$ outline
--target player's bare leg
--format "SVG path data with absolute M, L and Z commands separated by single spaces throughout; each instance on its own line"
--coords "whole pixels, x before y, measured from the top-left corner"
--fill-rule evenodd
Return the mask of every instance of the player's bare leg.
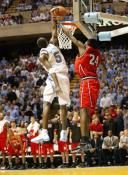
M 62 122 L 62 130 L 60 134 L 60 141 L 65 141 L 66 143 L 67 139 L 67 132 L 66 127 L 67 113 L 67 109 L 66 105 L 61 105 L 60 108 L 60 115 Z
M 85 152 L 92 148 L 91 144 L 89 142 L 89 128 L 90 118 L 88 109 L 82 108 L 80 110 L 80 116 L 81 132 L 81 138 L 80 145 L 74 150 L 72 151 L 75 152 Z
M 67 109 L 66 105 L 61 105 L 60 108 L 60 113 L 62 121 L 62 130 L 66 130 L 66 126 L 67 114 Z
M 50 113 L 51 103 L 47 102 L 44 102 L 43 107 L 43 129 L 47 129 L 48 127 L 48 121 Z
M 88 142 L 89 136 L 89 125 L 90 121 L 89 112 L 87 109 L 83 108 L 81 108 L 80 111 L 80 118 L 81 132 L 81 144 L 84 144 L 87 140 Z
M 31 142 L 39 143 L 44 142 L 49 142 L 50 140 L 50 136 L 49 138 L 47 127 L 48 129 L 48 121 L 50 113 L 51 103 L 47 102 L 44 102 L 43 107 L 43 128 L 39 136 L 36 137 L 31 140 Z
M 1 166 L 2 164 L 1 169 L 5 169 L 5 159 L 6 161 L 5 153 L 2 153 L 2 162 Z
M 22 165 L 17 169 L 23 170 L 21 169 L 25 169 L 25 158 L 26 160 L 25 155 L 23 152 L 22 157 Z

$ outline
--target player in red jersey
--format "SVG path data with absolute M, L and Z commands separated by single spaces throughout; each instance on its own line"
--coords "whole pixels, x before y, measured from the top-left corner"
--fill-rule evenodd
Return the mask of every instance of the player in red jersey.
M 31 121 L 27 128 L 28 134 L 29 135 L 27 135 L 30 142 L 31 153 L 31 154 L 33 157 L 33 163 L 34 163 L 32 167 L 33 169 L 37 168 L 37 156 L 39 156 L 39 145 L 40 144 L 31 142 L 31 138 L 32 139 L 38 136 L 39 132 L 39 130 L 40 124 L 36 121 L 34 116 L 31 116 L 30 121 Z
M 15 133 L 12 129 L 9 129 L 8 134 L 7 142 L 8 146 L 8 150 L 9 162 L 9 168 L 12 169 L 25 169 L 25 153 L 23 149 L 23 145 L 20 135 L 17 134 L 19 133 Z M 15 161 L 16 165 L 14 166 L 12 166 L 12 156 L 16 156 Z M 19 165 L 19 156 L 22 156 L 22 166 Z
M 5 167 L 5 159 L 6 147 L 7 133 L 8 127 L 8 123 L 5 119 L 4 121 L 4 117 L 3 113 L 0 113 L 0 152 L 2 152 L 2 163 L 1 168 Z
M 80 85 L 80 113 L 81 133 L 81 141 L 80 148 L 77 150 L 84 150 L 88 149 L 91 145 L 89 143 L 89 128 L 90 118 L 91 116 L 94 112 L 96 105 L 99 93 L 100 86 L 97 74 L 97 70 L 100 64 L 102 66 L 103 74 L 104 76 L 101 78 L 106 78 L 104 77 L 106 74 L 106 69 L 102 59 L 100 51 L 98 47 L 98 43 L 96 39 L 88 39 L 86 43 L 87 44 L 84 44 L 80 41 L 75 38 L 67 29 L 63 27 L 63 30 L 64 32 L 78 48 L 79 53 L 78 54 L 75 61 L 75 71 L 79 76 L 81 80 Z

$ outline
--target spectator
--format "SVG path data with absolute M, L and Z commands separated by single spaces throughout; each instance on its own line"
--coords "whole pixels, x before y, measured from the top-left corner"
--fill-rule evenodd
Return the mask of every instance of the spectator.
M 124 125 L 123 114 L 122 109 L 118 107 L 117 110 L 117 116 L 115 120 L 116 129 L 115 134 L 117 136 L 119 136 L 119 133 L 124 130 Z
M 103 126 L 100 122 L 99 118 L 97 116 L 95 119 L 94 118 L 90 124 L 89 129 L 90 127 L 90 133 L 92 139 L 93 137 L 93 136 L 95 133 L 100 136 L 104 135 L 103 134 Z
M 124 118 L 123 116 L 124 124 L 124 129 L 127 130 L 128 128 L 128 110 L 126 110 L 128 109 L 124 110 Z
M 108 133 L 109 130 L 112 130 L 112 132 L 115 136 L 115 132 L 116 128 L 115 122 L 112 118 L 109 112 L 106 112 L 105 115 L 106 119 L 103 124 L 103 129 L 104 127 L 103 133 L 103 137 L 106 137 Z
M 124 130 L 124 136 L 123 134 L 120 138 L 119 147 L 119 160 L 121 165 L 125 165 L 127 152 L 128 150 L 128 130 Z
M 90 142 L 92 146 L 92 149 L 90 151 L 90 155 L 93 159 L 93 162 L 89 164 L 94 164 L 95 166 L 97 160 L 97 163 L 100 167 L 103 163 L 102 156 L 102 149 L 101 151 L 102 147 L 102 143 L 103 141 L 100 137 L 98 133 L 94 133 L 92 139 L 91 138 Z
M 114 155 L 114 160 L 117 164 L 118 162 L 117 163 L 118 159 L 118 150 L 119 142 L 118 137 L 113 135 L 111 130 L 108 131 L 108 136 L 107 136 L 103 139 L 102 150 L 103 148 L 103 153 L 104 161 L 105 165 L 109 165 L 114 164 L 112 156 L 113 157 Z
M 109 93 L 104 92 L 103 95 L 103 96 L 100 101 L 100 107 L 102 108 L 106 108 L 111 106 L 112 105 L 113 105 L 112 95 Z
M 124 109 L 128 109 L 128 88 L 126 91 L 126 95 L 124 96 L 121 102 L 121 108 Z

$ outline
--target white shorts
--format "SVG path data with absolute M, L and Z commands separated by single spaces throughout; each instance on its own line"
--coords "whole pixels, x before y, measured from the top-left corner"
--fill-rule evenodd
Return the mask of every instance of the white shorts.
M 53 81 L 49 76 L 46 81 L 46 85 L 43 93 L 43 98 L 44 102 L 47 102 L 52 103 L 52 102 L 55 97 L 59 97 L 58 98 L 59 105 L 70 105 L 70 85 L 68 76 L 63 73 L 56 73 L 59 83 L 59 85 L 61 89 L 61 93 L 59 93 L 59 95 L 56 94 L 55 89 L 55 85 Z

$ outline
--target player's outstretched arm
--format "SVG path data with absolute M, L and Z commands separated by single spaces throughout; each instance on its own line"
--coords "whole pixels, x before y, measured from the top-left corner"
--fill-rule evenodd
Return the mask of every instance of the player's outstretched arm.
M 107 71 L 104 61 L 102 61 L 100 65 L 100 67 L 102 70 L 103 71 L 102 76 L 102 80 L 105 80 L 107 76 Z
M 51 24 L 52 28 L 51 26 L 52 36 L 50 40 L 50 44 L 51 43 L 55 45 L 58 46 L 58 42 L 57 31 L 57 21 L 54 17 L 53 15 L 54 11 L 51 11 Z
M 61 26 L 63 31 L 75 45 L 79 48 L 84 48 L 85 50 L 85 47 L 83 43 L 75 38 L 68 29 L 63 26 Z

